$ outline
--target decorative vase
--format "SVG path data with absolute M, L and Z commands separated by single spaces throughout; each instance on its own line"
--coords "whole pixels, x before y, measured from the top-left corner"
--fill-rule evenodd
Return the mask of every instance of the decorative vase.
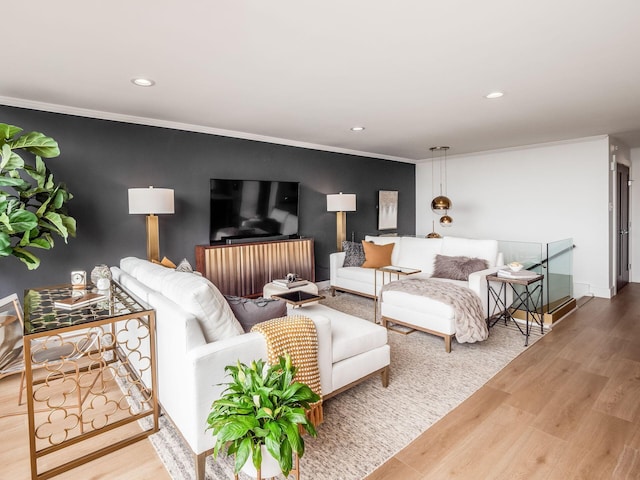
M 96 285 L 99 291 L 100 290 L 108 290 L 110 287 L 110 279 L 105 277 L 101 277 L 97 279 Z
M 262 452 L 262 460 L 260 476 L 261 479 L 271 478 L 281 474 L 282 471 L 278 462 L 268 451 L 264 445 L 261 446 Z M 252 478 L 257 478 L 257 471 L 253 463 L 251 455 L 250 455 L 247 461 L 243 466 L 241 470 Z
M 98 280 L 102 278 L 106 278 L 110 281 L 112 277 L 111 272 L 109 268 L 106 264 L 100 264 L 95 266 L 91 272 L 90 277 L 93 284 L 100 288 L 98 285 Z

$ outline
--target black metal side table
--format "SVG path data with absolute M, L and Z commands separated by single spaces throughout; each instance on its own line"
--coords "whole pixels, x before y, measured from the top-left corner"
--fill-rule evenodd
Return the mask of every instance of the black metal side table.
M 488 312 L 487 325 L 491 329 L 500 319 L 506 322 L 512 320 L 519 330 L 525 337 L 525 346 L 527 346 L 530 333 L 534 323 L 540 324 L 541 331 L 544 335 L 543 288 L 543 275 L 519 278 L 512 278 L 502 277 L 495 273 L 487 276 L 487 295 L 488 305 L 491 305 L 491 300 L 495 301 L 494 308 Z M 525 313 L 525 327 L 524 332 L 518 321 L 513 317 L 513 312 L 522 309 Z M 512 290 L 514 300 L 511 305 L 507 305 L 507 288 Z M 496 282 L 500 287 L 495 286 Z

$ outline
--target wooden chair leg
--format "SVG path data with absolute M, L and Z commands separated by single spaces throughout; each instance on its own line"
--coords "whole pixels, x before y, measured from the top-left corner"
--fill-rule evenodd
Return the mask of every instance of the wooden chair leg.
M 387 388 L 389 383 L 389 365 L 382 370 L 381 374 L 382 386 L 385 388 Z
M 205 480 L 205 467 L 206 463 L 207 451 L 199 454 L 195 455 L 196 478 L 196 480 Z M 235 479 L 237 480 L 237 475 Z

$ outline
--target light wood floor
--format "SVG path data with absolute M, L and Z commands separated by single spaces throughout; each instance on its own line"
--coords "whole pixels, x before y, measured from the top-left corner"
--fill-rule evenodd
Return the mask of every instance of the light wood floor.
M 367 480 L 464 479 L 598 479 L 640 479 L 640 284 L 629 284 L 612 300 L 592 299 L 562 321 L 549 333 L 523 353 L 471 397 L 369 476 Z
M 629 284 L 612 300 L 592 299 L 556 326 L 460 406 L 428 430 L 371 475 L 367 480 L 474 479 L 640 479 L 640 284 Z M 29 459 L 26 416 L 16 408 L 17 377 L 0 379 L 0 478 L 29 479 Z M 136 479 L 170 479 L 147 439 L 57 477 L 67 480 Z

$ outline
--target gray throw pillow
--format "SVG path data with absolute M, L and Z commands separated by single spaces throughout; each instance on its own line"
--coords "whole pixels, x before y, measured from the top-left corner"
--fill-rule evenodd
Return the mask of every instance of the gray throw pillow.
M 358 243 L 344 240 L 342 244 L 345 255 L 345 259 L 343 265 L 345 267 L 361 267 L 365 260 L 365 255 L 362 243 Z
M 176 271 L 183 272 L 193 273 L 194 271 L 191 265 L 186 258 L 183 258 L 180 262 L 175 268 Z
M 478 258 L 472 258 L 464 256 L 454 256 L 436 255 L 434 263 L 434 269 L 432 277 L 437 278 L 442 278 L 467 281 L 471 273 L 478 271 L 483 270 L 488 268 L 488 261 Z
M 245 332 L 249 332 L 254 325 L 271 319 L 286 316 L 287 312 L 286 302 L 278 299 L 268 299 L 262 297 L 255 299 L 226 295 L 224 295 L 236 318 L 240 323 Z

